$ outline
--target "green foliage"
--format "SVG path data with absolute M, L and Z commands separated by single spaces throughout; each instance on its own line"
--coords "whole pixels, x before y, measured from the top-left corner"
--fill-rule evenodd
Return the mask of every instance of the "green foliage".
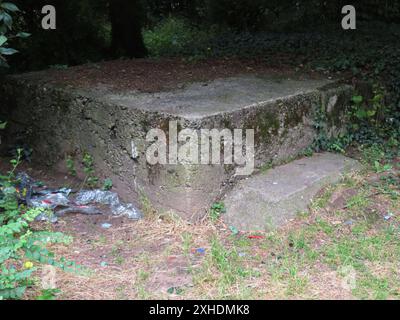
M 225 204 L 222 202 L 216 202 L 211 206 L 210 211 L 210 217 L 212 221 L 216 221 L 221 215 L 222 214 L 226 212 Z
M 24 32 L 20 32 L 15 34 L 11 34 L 13 31 L 13 15 L 21 10 L 14 4 L 10 2 L 6 2 L 0 1 L 0 67 L 9 67 L 5 56 L 10 56 L 18 52 L 18 51 L 10 47 L 9 46 L 9 42 L 14 38 L 27 38 L 30 34 Z
M 371 43 L 369 38 L 355 40 L 354 35 L 360 32 L 349 32 L 344 36 L 339 28 L 341 17 L 340 10 L 345 2 L 315 0 L 307 1 L 283 0 L 193 0 L 189 1 L 169 0 L 140 0 L 133 3 L 142 3 L 146 14 L 146 40 L 153 56 L 168 56 L 183 55 L 191 57 L 241 55 L 264 56 L 271 52 L 279 53 L 297 52 L 296 59 L 303 59 L 312 54 L 325 65 L 335 69 L 360 71 L 361 67 L 369 65 L 376 49 Z M 109 0 L 52 1 L 57 9 L 58 28 L 50 32 L 41 28 L 41 8 L 48 3 L 44 0 L 10 0 L 21 9 L 20 18 L 16 22 L 19 28 L 32 31 L 32 37 L 20 45 L 24 52 L 18 57 L 18 68 L 25 70 L 43 68 L 52 65 L 72 65 L 109 58 L 109 48 L 111 41 L 111 29 L 109 9 Z M 363 21 L 370 24 L 371 20 L 390 23 L 399 21 L 400 11 L 400 4 L 396 2 L 369 0 L 356 0 L 352 3 L 357 9 L 357 27 L 361 30 L 384 30 L 388 35 L 398 37 L 399 31 L 395 24 L 384 27 L 372 24 L 367 28 Z M 378 73 L 389 65 L 396 66 L 396 60 L 389 57 L 399 53 L 387 51 L 390 54 L 380 54 L 381 58 L 372 63 L 374 71 Z M 325 31 L 330 29 L 336 34 L 332 37 Z M 388 43 L 396 46 L 398 38 Z M 8 11 L 16 9 L 10 6 L 5 6 Z M 293 32 L 291 35 L 276 32 Z
M 393 149 L 392 147 L 397 145 L 397 142 L 400 136 L 399 128 L 394 125 L 400 120 L 393 111 L 393 105 L 385 105 L 385 92 L 380 88 L 375 88 L 373 97 L 369 101 L 368 103 L 364 104 L 354 105 L 352 112 L 352 131 L 354 135 L 354 139 L 360 143 L 369 145 L 374 144 L 382 144 L 386 145 L 386 153 L 391 151 L 388 149 Z M 390 140 L 389 144 L 385 143 Z
M 51 65 L 74 65 L 102 59 L 107 56 L 107 52 L 106 48 L 110 40 L 110 23 L 108 22 L 107 1 L 103 0 L 86 0 L 74 1 L 54 0 L 50 2 L 43 0 L 13 0 L 21 10 L 21 14 L 18 23 L 18 27 L 23 30 L 29 30 L 33 35 L 25 41 L 17 43 L 22 52 L 11 61 L 12 67 L 17 70 L 33 70 L 46 68 Z M 43 16 L 41 12 L 42 7 L 47 4 L 51 4 L 55 6 L 57 11 L 57 28 L 54 30 L 44 30 L 41 25 L 41 20 Z
M 375 84 L 372 98 L 364 96 L 364 92 L 356 92 L 352 100 L 352 108 L 348 115 L 352 125 L 347 134 L 339 137 L 333 141 L 325 136 L 319 136 L 316 149 L 343 152 L 346 147 L 353 142 L 370 145 L 374 143 L 398 142 L 400 135 L 400 50 L 397 44 L 400 36 L 400 29 L 393 24 L 387 24 L 377 20 L 365 22 L 361 18 L 357 22 L 357 32 L 348 32 L 338 29 L 340 18 L 333 14 L 340 6 L 336 4 L 320 3 L 320 1 L 309 2 L 310 15 L 320 16 L 320 9 L 336 18 L 336 21 L 311 30 L 306 28 L 308 24 L 304 23 L 302 28 L 296 28 L 296 32 L 281 32 L 287 30 L 277 21 L 279 32 L 269 32 L 267 27 L 259 32 L 250 31 L 254 27 L 224 28 L 211 26 L 206 24 L 198 25 L 189 24 L 188 19 L 167 18 L 154 29 L 145 32 L 146 43 L 152 56 L 183 56 L 190 60 L 194 58 L 221 57 L 260 58 L 273 65 L 289 64 L 303 72 L 318 71 L 327 74 L 337 73 L 339 77 L 344 75 Z M 370 17 L 375 15 L 389 17 L 399 16 L 399 7 L 386 8 L 374 13 L 377 4 L 371 1 L 368 5 L 363 3 L 363 8 L 367 11 Z M 221 0 L 211 4 L 226 11 L 223 15 L 235 15 L 243 13 L 235 8 L 236 2 L 240 6 L 247 2 L 238 0 L 228 7 L 225 0 Z M 274 10 L 278 12 L 288 6 L 289 0 L 278 3 Z M 274 7 L 273 2 L 265 5 L 270 9 Z M 225 19 L 221 15 L 217 15 L 221 21 Z M 318 21 L 322 21 L 326 17 L 320 17 Z M 238 22 L 240 26 L 248 22 Z M 321 127 L 319 132 L 325 131 Z M 278 21 L 284 20 L 281 16 Z M 291 24 L 294 19 L 289 19 Z M 291 17 L 289 13 L 284 15 Z
M 373 170 L 377 173 L 382 173 L 388 171 L 392 169 L 392 165 L 386 162 L 390 161 L 391 155 L 387 153 L 388 147 L 381 146 L 377 144 L 374 144 L 370 146 L 364 146 L 362 149 L 362 160 L 365 165 Z
M 143 35 L 145 44 L 152 56 L 157 57 L 192 56 L 205 56 L 207 51 L 206 44 L 209 41 L 210 35 L 207 31 L 201 31 L 201 29 L 190 24 L 186 19 L 171 17 L 164 20 L 150 30 L 146 30 Z
M 82 162 L 84 167 L 83 169 L 86 176 L 84 182 L 85 183 L 91 188 L 95 188 L 97 186 L 99 178 L 95 175 L 94 161 L 92 156 L 89 153 L 85 152 L 83 158 Z
M 348 3 L 344 1 L 331 1 L 313 0 L 307 1 L 285 0 L 194 0 L 187 1 L 172 0 L 145 0 L 144 2 L 147 15 L 147 25 L 170 16 L 183 16 L 191 21 L 201 22 L 207 26 L 214 24 L 238 31 L 277 30 L 275 29 L 297 31 L 305 26 L 313 28 L 323 25 L 340 22 L 341 17 L 340 12 L 342 7 Z M 366 20 L 375 19 L 396 22 L 400 13 L 400 4 L 387 0 L 382 1 L 370 0 L 355 0 L 351 3 L 357 8 L 357 16 Z
M 350 113 L 351 126 L 350 130 L 354 135 L 354 139 L 361 143 L 372 142 L 380 142 L 377 140 L 396 132 L 392 130 L 391 126 L 386 123 L 386 115 L 391 111 L 390 108 L 386 107 L 384 97 L 386 96 L 383 88 L 376 85 L 373 91 L 373 97 L 369 100 L 364 99 L 361 95 L 355 95 L 352 99 L 353 104 Z
M 85 177 L 83 182 L 82 187 L 86 185 L 90 188 L 94 188 L 98 186 L 99 178 L 95 174 L 95 169 L 93 157 L 87 152 L 85 152 L 82 159 L 83 170 L 85 174 Z M 77 172 L 74 159 L 68 154 L 65 161 L 67 170 L 70 175 L 75 176 L 77 175 Z M 105 179 L 103 183 L 103 190 L 110 190 L 112 187 L 112 179 Z
M 327 116 L 324 108 L 320 107 L 316 112 L 314 116 L 314 123 L 313 125 L 316 132 L 316 137 L 313 142 L 311 149 L 318 152 L 325 150 L 343 153 L 345 145 L 344 147 L 345 142 L 343 141 L 346 136 L 342 136 L 338 138 L 335 138 L 328 136 L 328 131 Z M 310 154 L 310 149 L 306 151 Z
M 18 150 L 18 158 L 11 161 L 12 169 L 7 175 L 0 175 L 0 299 L 18 299 L 22 297 L 27 287 L 33 284 L 33 275 L 40 264 L 46 264 L 56 266 L 65 269 L 70 266 L 75 265 L 71 262 L 65 263 L 65 260 L 56 261 L 53 253 L 46 248 L 47 244 L 52 243 L 68 243 L 72 240 L 60 233 L 56 233 L 44 231 L 35 231 L 31 229 L 30 225 L 38 215 L 46 213 L 46 209 L 40 208 L 28 208 L 24 205 L 19 203 L 18 198 L 18 193 L 14 173 L 20 163 L 21 155 L 22 150 Z
M 255 30 L 259 29 L 264 26 L 269 22 L 267 18 L 268 13 L 267 13 L 269 5 L 274 6 L 275 10 L 279 10 L 278 1 L 254 0 L 207 0 L 206 2 L 207 18 L 211 23 L 223 25 L 227 27 L 242 31 Z
M 220 274 L 220 276 L 218 280 L 219 284 L 220 290 L 224 291 L 225 288 L 236 283 L 244 278 L 251 277 L 258 277 L 259 273 L 255 270 L 241 264 L 238 253 L 235 248 L 230 249 L 226 248 L 217 237 L 211 237 L 211 254 L 209 258 L 211 263 L 216 269 Z
M 377 162 L 374 163 L 374 168 L 376 173 L 384 173 L 382 172 L 388 171 L 392 169 L 392 165 L 388 164 L 386 164 L 382 165 L 381 163 Z
M 55 300 L 57 294 L 61 292 L 60 291 L 59 289 L 44 289 L 40 292 L 42 293 L 35 299 L 38 300 Z
M 108 191 L 112 189 L 113 185 L 112 179 L 108 178 L 106 178 L 103 182 L 103 190 Z
M 362 157 L 364 164 L 370 165 L 374 165 L 376 162 L 380 162 L 384 159 L 385 155 L 385 153 L 381 146 L 377 144 L 372 144 L 371 146 L 365 147 L 363 148 L 362 153 Z
M 69 174 L 73 176 L 76 176 L 77 174 L 74 161 L 72 157 L 71 156 L 67 156 L 66 161 L 65 159 L 66 163 L 66 166 Z
M 351 100 L 352 105 L 347 114 L 348 125 L 345 132 L 335 138 L 331 138 L 327 136 L 327 120 L 324 110 L 319 110 L 316 115 L 314 126 L 318 133 L 313 146 L 316 151 L 326 150 L 344 153 L 346 148 L 352 143 L 356 143 L 366 150 L 365 152 L 371 153 L 368 158 L 371 163 L 377 168 L 376 162 L 382 159 L 376 159 L 376 154 L 373 154 L 378 148 L 380 157 L 386 154 L 396 156 L 400 153 L 398 147 L 400 134 L 398 128 L 394 127 L 392 123 L 397 123 L 400 119 L 388 119 L 393 115 L 391 106 L 386 106 L 385 101 L 385 93 L 382 87 L 375 85 L 373 91 L 373 95 L 371 99 L 366 99 L 361 95 L 354 95 Z M 381 149 L 378 144 L 384 145 L 386 149 Z

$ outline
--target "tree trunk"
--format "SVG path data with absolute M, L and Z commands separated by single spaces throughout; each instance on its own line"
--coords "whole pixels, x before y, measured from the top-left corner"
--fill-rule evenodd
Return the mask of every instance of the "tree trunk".
M 110 15 L 110 19 L 112 26 L 112 40 L 111 49 L 113 57 L 127 56 L 131 58 L 144 58 L 148 53 L 144 43 L 142 34 L 143 10 L 141 4 L 141 0 L 110 0 L 109 5 Z

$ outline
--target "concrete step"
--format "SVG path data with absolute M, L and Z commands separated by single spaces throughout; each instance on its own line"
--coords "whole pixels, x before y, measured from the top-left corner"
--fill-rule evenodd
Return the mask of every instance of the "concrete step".
M 270 230 L 283 225 L 298 213 L 307 210 L 314 196 L 325 186 L 339 181 L 344 174 L 359 169 L 361 165 L 355 160 L 338 154 L 328 153 L 320 153 L 283 165 L 241 181 L 225 196 L 224 201 L 227 211 L 223 218 L 228 225 L 234 226 L 240 230 Z

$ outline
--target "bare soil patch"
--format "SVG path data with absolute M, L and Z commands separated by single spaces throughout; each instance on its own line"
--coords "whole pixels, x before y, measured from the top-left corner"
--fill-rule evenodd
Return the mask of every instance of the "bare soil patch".
M 31 74 L 39 79 L 48 83 L 74 86 L 82 88 L 100 87 L 115 91 L 126 91 L 155 92 L 182 88 L 185 84 L 195 82 L 207 82 L 215 79 L 247 74 L 260 75 L 267 74 L 271 76 L 275 75 L 281 77 L 293 77 L 299 79 L 317 79 L 323 77 L 320 73 L 313 71 L 305 73 L 302 66 L 294 67 L 289 64 L 277 64 L 265 59 L 249 59 L 243 60 L 235 58 L 228 59 L 214 59 L 188 62 L 181 59 L 161 59 L 153 60 L 149 59 L 119 60 L 94 63 L 62 69 L 51 69 Z

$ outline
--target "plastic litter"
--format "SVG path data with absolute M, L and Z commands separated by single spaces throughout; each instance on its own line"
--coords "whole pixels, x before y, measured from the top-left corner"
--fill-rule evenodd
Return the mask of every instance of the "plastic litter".
M 70 202 L 68 196 L 71 191 L 70 189 L 48 190 L 38 190 L 32 189 L 30 197 L 26 197 L 26 204 L 31 207 L 37 207 L 42 208 L 49 209 L 53 211 L 60 208 L 64 208 L 68 206 Z M 55 214 L 49 212 L 47 213 L 43 213 L 36 217 L 36 221 L 49 221 L 53 223 L 57 222 L 57 218 Z
M 137 220 L 143 217 L 143 214 L 138 210 L 131 204 L 125 204 L 121 203 L 117 194 L 113 192 L 109 191 L 97 190 L 83 190 L 78 193 L 75 199 L 75 203 L 79 205 L 96 204 L 101 204 L 110 206 L 110 208 L 113 214 L 119 216 L 126 216 L 131 219 Z
M 393 217 L 393 215 L 390 211 L 388 214 L 384 216 L 384 220 L 388 221 L 389 220 Z
M 17 175 L 18 184 L 17 189 L 20 201 L 31 207 L 49 209 L 55 213 L 51 215 L 43 213 L 36 218 L 39 221 L 46 221 L 57 222 L 57 217 L 69 213 L 78 213 L 90 215 L 101 214 L 106 213 L 104 208 L 99 208 L 98 205 L 108 206 L 113 215 L 122 216 L 126 216 L 130 219 L 138 220 L 144 215 L 130 203 L 126 204 L 122 203 L 116 193 L 109 191 L 97 190 L 84 190 L 75 192 L 71 189 L 67 188 L 54 189 L 39 187 L 27 174 L 22 172 Z M 76 193 L 74 198 L 70 195 Z
M 258 235 L 252 235 L 248 236 L 248 239 L 264 239 L 264 236 Z
M 56 223 L 58 220 L 57 216 L 55 216 L 51 211 L 47 213 L 43 213 L 39 215 L 34 219 L 37 221 L 48 221 L 52 223 Z
M 198 254 L 205 254 L 206 249 L 204 248 L 196 248 L 198 249 L 194 249 L 193 252 L 193 253 Z
M 17 185 L 17 191 L 18 197 L 20 201 L 25 202 L 31 197 L 34 182 L 26 173 L 22 172 L 21 172 L 16 175 Z
M 105 223 L 101 224 L 101 227 L 104 229 L 108 229 L 112 227 L 112 225 L 108 223 Z
M 57 193 L 61 193 L 66 195 L 67 197 L 72 191 L 72 189 L 68 188 L 64 188 L 54 189 L 49 188 L 45 189 L 35 189 L 34 194 L 37 195 L 45 195 Z
M 82 214 L 91 215 L 103 214 L 103 212 L 99 209 L 93 206 L 74 205 L 70 205 L 70 207 L 63 209 L 57 211 L 55 215 L 60 216 L 64 215 L 68 213 L 78 213 Z
M 29 199 L 27 200 L 27 204 L 30 206 L 35 207 L 39 207 L 51 209 L 55 209 L 58 207 L 64 207 L 68 206 L 70 202 L 67 195 L 63 193 L 59 192 L 60 193 L 50 193 L 45 195 L 33 196 Z

